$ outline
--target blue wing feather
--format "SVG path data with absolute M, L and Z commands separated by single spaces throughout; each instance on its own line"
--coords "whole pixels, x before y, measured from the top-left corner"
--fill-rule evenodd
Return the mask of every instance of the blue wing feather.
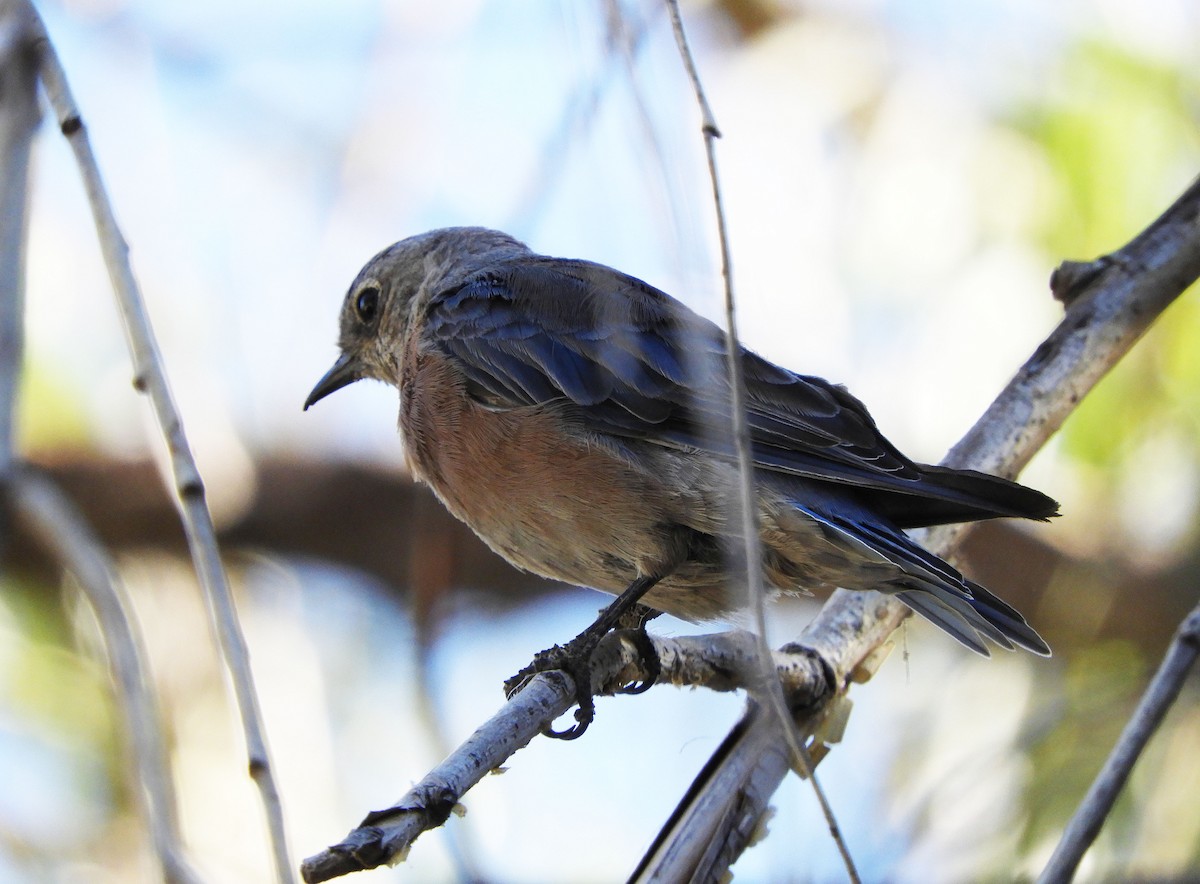
M 729 425 L 730 392 L 725 363 L 725 333 L 654 287 L 599 264 L 523 255 L 430 300 L 425 318 L 426 334 L 457 362 L 471 385 L 494 407 L 511 408 L 557 403 L 571 409 L 581 424 L 600 432 L 664 445 L 697 447 L 732 455 L 726 429 Z M 853 487 L 874 510 L 903 528 L 1003 515 L 1043 518 L 1053 513 L 1056 505 L 1044 495 L 992 476 L 913 464 L 882 436 L 862 404 L 842 387 L 818 378 L 796 374 L 743 350 L 748 422 L 755 462 L 759 468 Z

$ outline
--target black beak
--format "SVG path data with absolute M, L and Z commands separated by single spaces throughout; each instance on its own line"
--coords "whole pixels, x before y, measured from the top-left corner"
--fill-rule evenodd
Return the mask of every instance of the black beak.
M 304 411 L 330 394 L 364 377 L 358 362 L 350 354 L 342 354 L 327 373 L 320 379 L 310 393 L 304 404 Z

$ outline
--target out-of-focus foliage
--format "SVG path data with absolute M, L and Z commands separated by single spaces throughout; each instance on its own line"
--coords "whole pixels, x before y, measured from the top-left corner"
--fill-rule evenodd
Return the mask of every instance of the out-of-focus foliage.
M 90 438 L 90 428 L 83 414 L 82 403 L 76 390 L 60 382 L 48 365 L 36 362 L 28 366 L 23 378 L 22 395 L 18 403 L 19 447 L 25 451 L 87 449 Z
M 1089 260 L 1117 249 L 1168 205 L 1184 184 L 1200 170 L 1200 137 L 1194 123 L 1200 83 L 1193 72 L 1110 45 L 1086 41 L 1068 47 L 1057 67 L 1054 88 L 1013 114 L 1013 125 L 1043 153 L 1053 191 L 1048 212 L 1033 229 L 1040 247 L 1055 259 Z M 1061 435 L 1061 453 L 1079 474 L 1078 497 L 1069 513 L 1081 546 L 1102 557 L 1155 565 L 1187 555 L 1200 537 L 1200 307 L 1194 290 L 1187 292 L 1071 416 Z M 1033 718 L 1047 728 L 1033 737 L 1028 756 L 1035 771 L 1024 799 L 1026 818 L 1020 849 L 1034 871 L 1044 861 L 1126 722 L 1157 663 L 1159 651 L 1115 639 L 1076 650 L 1062 665 L 1061 679 L 1042 681 Z M 1138 769 L 1084 864 L 1082 878 L 1122 874 L 1172 878 L 1195 866 L 1200 850 L 1200 819 L 1194 810 L 1175 812 L 1183 792 L 1195 796 L 1195 764 L 1182 761 L 1171 746 L 1199 740 L 1195 691 L 1186 692 Z M 1095 579 L 1073 596 L 1082 621 L 1108 608 L 1113 585 Z
M 9 851 L 0 852 L 0 881 L 40 879 L 55 867 L 49 857 L 90 855 L 99 866 L 114 870 L 141 859 L 138 829 L 129 819 L 126 755 L 120 743 L 121 728 L 114 727 L 112 686 L 96 641 L 95 625 L 87 608 L 76 607 L 78 623 L 74 629 L 59 602 L 62 596 L 56 589 L 0 579 L 0 778 L 6 785 L 0 803 L 0 827 Z M 92 645 L 92 653 L 79 653 L 77 645 Z M 64 851 L 64 838 L 75 844 Z
M 1088 260 L 1116 249 L 1166 207 L 1189 178 L 1200 172 L 1200 134 L 1194 117 L 1200 98 L 1200 78 L 1192 71 L 1113 46 L 1086 41 L 1068 48 L 1059 65 L 1056 87 L 1035 104 L 1021 108 L 1014 124 L 1043 150 L 1055 190 L 1051 209 L 1039 222 L 1036 235 L 1048 254 L 1058 259 Z M 1130 557 L 1176 552 L 1197 540 L 1200 511 L 1200 301 L 1189 291 L 1085 401 L 1063 429 L 1063 449 L 1087 475 L 1081 487 L 1091 505 L 1074 514 L 1107 542 L 1118 540 L 1104 526 L 1123 528 Z

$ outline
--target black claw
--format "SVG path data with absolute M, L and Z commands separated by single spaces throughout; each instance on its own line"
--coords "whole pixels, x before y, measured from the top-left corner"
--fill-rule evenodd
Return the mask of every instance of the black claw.
M 661 660 L 646 630 L 646 622 L 659 612 L 652 612 L 651 617 L 644 618 L 630 632 L 630 638 L 644 663 L 646 671 L 646 676 L 642 681 L 632 682 L 617 689 L 615 693 L 630 695 L 642 694 L 656 683 L 661 673 Z
M 576 699 L 579 705 L 574 714 L 576 724 L 562 731 L 558 731 L 549 726 L 544 727 L 541 732 L 548 737 L 565 741 L 573 740 L 583 735 L 593 720 L 595 709 L 593 699 L 589 696 L 583 701 L 577 694 Z
M 531 663 L 504 682 L 505 696 L 510 698 L 527 684 L 530 679 L 540 672 L 557 671 L 565 672 L 575 685 L 575 701 L 578 707 L 574 715 L 576 724 L 560 732 L 547 725 L 541 732 L 551 738 L 566 740 L 576 739 L 584 733 L 594 718 L 595 709 L 591 688 L 591 657 L 599 640 L 585 634 L 564 646 L 556 645 L 537 654 Z

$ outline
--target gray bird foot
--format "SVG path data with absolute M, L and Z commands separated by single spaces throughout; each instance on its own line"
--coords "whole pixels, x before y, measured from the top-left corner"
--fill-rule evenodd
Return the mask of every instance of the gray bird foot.
M 575 714 L 576 724 L 561 732 L 548 726 L 541 731 L 549 737 L 566 740 L 576 739 L 584 733 L 594 718 L 595 711 L 591 681 L 591 657 L 602 638 L 615 627 L 630 626 L 642 633 L 641 639 L 635 641 L 644 654 L 653 677 L 641 683 L 635 683 L 626 693 L 641 693 L 651 685 L 662 667 L 645 633 L 645 625 L 657 612 L 639 603 L 640 598 L 662 578 L 658 575 L 641 575 L 600 614 L 600 617 L 565 646 L 555 646 L 536 655 L 532 663 L 505 682 L 506 696 L 510 697 L 538 672 L 562 671 L 570 676 L 575 686 L 577 708 Z
M 591 657 L 607 630 L 601 631 L 596 623 L 564 646 L 556 645 L 537 654 L 530 664 L 504 682 L 506 696 L 511 697 L 539 672 L 564 671 L 575 685 L 575 699 L 577 706 L 574 716 L 576 724 L 560 732 L 548 726 L 541 733 L 554 739 L 571 740 L 581 737 L 594 719 L 595 709 L 591 671 Z M 617 688 L 614 693 L 634 695 L 645 692 L 656 682 L 661 670 L 661 661 L 646 630 L 646 624 L 661 612 L 637 604 L 617 621 L 617 627 L 629 630 L 631 640 L 643 659 L 647 675 L 645 679 Z
M 590 631 L 586 630 L 565 646 L 556 645 L 538 653 L 530 664 L 504 682 L 505 696 L 510 698 L 536 675 L 541 672 L 560 671 L 568 675 L 575 686 L 575 699 L 577 706 L 574 716 L 576 724 L 561 731 L 556 730 L 548 725 L 541 730 L 543 734 L 554 739 L 573 740 L 583 735 L 594 718 L 595 708 L 591 686 L 591 657 L 599 641 L 599 636 L 588 635 Z

